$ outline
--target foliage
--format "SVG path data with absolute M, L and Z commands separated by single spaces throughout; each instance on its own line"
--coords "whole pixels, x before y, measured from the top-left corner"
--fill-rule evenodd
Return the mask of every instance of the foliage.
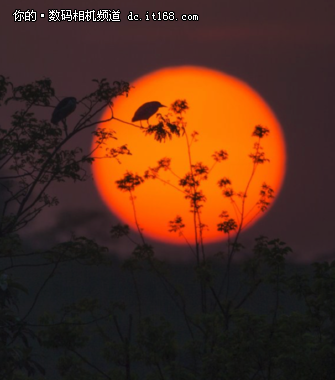
M 86 166 L 98 158 L 118 159 L 122 154 L 132 154 L 126 145 L 105 150 L 106 139 L 116 139 L 115 132 L 103 127 L 104 122 L 115 119 L 113 112 L 113 98 L 128 94 L 129 84 L 115 81 L 111 86 L 106 79 L 94 80 L 95 90 L 77 102 L 81 113 L 77 122 L 70 127 L 65 119 L 59 128 L 38 115 L 57 101 L 51 80 L 43 79 L 27 85 L 15 86 L 5 76 L 0 76 L 0 105 L 4 108 L 11 105 L 22 106 L 12 116 L 9 128 L 0 128 L 0 163 L 2 170 L 0 180 L 2 207 L 0 232 L 0 378 L 8 380 L 57 378 L 81 380 L 92 379 L 232 380 L 255 379 L 333 379 L 335 344 L 335 263 L 313 263 L 311 273 L 288 274 L 285 257 L 292 251 L 283 241 L 262 236 L 256 238 L 253 250 L 246 249 L 240 241 L 247 214 L 245 199 L 258 166 L 268 162 L 260 142 L 271 132 L 265 127 L 256 125 L 252 134 L 256 141 L 249 156 L 253 164 L 249 179 L 243 191 L 234 190 L 231 180 L 223 175 L 218 183 L 223 199 L 233 203 L 237 212 L 234 217 L 221 209 L 217 227 L 227 238 L 226 247 L 215 255 L 207 255 L 202 236 L 205 225 L 201 212 L 206 205 L 206 196 L 201 187 L 216 166 L 230 158 L 224 149 L 212 153 L 212 164 L 192 161 L 192 144 L 198 140 L 198 132 L 189 133 L 184 117 L 188 109 L 187 100 L 176 100 L 165 115 L 157 114 L 157 124 L 141 128 L 141 132 L 160 143 L 169 138 L 184 138 L 187 144 L 189 168 L 173 185 L 177 191 L 182 191 L 194 218 L 195 242 L 187 242 L 194 255 L 191 290 L 177 280 L 165 262 L 156 257 L 156 249 L 147 242 L 136 215 L 136 189 L 146 181 L 158 180 L 164 183 L 164 171 L 174 171 L 169 157 L 162 157 L 154 167 L 149 167 L 143 176 L 128 171 L 116 182 L 120 190 L 129 193 L 139 237 L 138 241 L 127 225 L 117 224 L 110 231 L 113 238 L 126 238 L 134 244 L 129 257 L 121 263 L 121 269 L 131 277 L 135 302 L 119 302 L 116 297 L 123 285 L 116 289 L 108 303 L 90 295 L 59 307 L 57 311 L 45 311 L 38 319 L 34 313 L 42 293 L 48 292 L 47 285 L 60 270 L 70 265 L 93 267 L 97 265 L 109 267 L 112 263 L 106 248 L 85 236 L 76 237 L 44 250 L 28 252 L 18 233 L 48 207 L 58 205 L 58 199 L 49 193 L 52 182 L 85 181 L 88 177 Z M 35 293 L 23 285 L 27 281 L 18 277 L 15 270 L 24 266 L 28 276 L 33 267 L 45 267 L 46 278 Z M 151 312 L 147 293 L 141 281 L 145 275 L 152 289 L 158 290 L 161 304 L 168 304 L 168 313 Z M 97 147 L 86 154 L 76 142 L 80 133 L 94 127 Z M 270 185 L 263 183 L 256 206 L 257 212 L 265 212 L 274 195 Z M 169 231 L 183 236 L 183 215 L 177 215 L 169 224 Z M 50 358 L 54 358 L 53 371 L 46 368 L 39 349 Z M 100 120 L 98 116 L 107 107 L 112 114 L 108 120 Z M 261 300 L 263 304 L 263 313 L 254 311 L 254 303 Z M 245 259 L 236 265 L 235 256 L 244 250 Z M 30 305 L 25 311 L 21 307 L 22 299 L 28 300 Z M 289 299 L 296 305 L 288 310 L 284 303 Z M 103 156 L 95 155 L 102 150 Z

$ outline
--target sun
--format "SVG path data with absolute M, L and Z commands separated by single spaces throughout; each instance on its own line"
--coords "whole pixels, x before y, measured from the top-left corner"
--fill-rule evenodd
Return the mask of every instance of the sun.
M 201 222 L 206 224 L 203 233 L 204 242 L 215 242 L 226 238 L 224 234 L 216 230 L 220 215 L 224 210 L 237 221 L 242 199 L 237 196 L 232 200 L 224 197 L 217 183 L 222 177 L 229 178 L 235 193 L 244 193 L 253 169 L 253 162 L 249 156 L 253 151 L 256 138 L 251 136 L 257 124 L 269 129 L 270 133 L 260 141 L 269 162 L 258 165 L 250 184 L 245 202 L 244 225 L 248 228 L 263 215 L 256 204 L 259 199 L 261 186 L 264 182 L 274 190 L 274 197 L 278 197 L 284 179 L 286 162 L 285 142 L 281 127 L 274 113 L 258 93 L 245 83 L 238 79 L 220 72 L 201 67 L 183 66 L 162 69 L 144 76 L 135 81 L 128 97 L 116 99 L 113 110 L 114 116 L 119 119 L 130 122 L 136 110 L 144 103 L 151 101 L 157 101 L 169 107 L 175 100 L 186 100 L 190 108 L 185 114 L 187 136 L 194 131 L 198 132 L 197 139 L 191 146 L 192 164 L 201 162 L 211 168 L 214 162 L 213 157 L 214 152 L 222 150 L 228 152 L 228 159 L 216 165 L 206 180 L 201 183 L 201 188 L 207 200 L 201 210 Z M 110 140 L 107 146 L 111 148 L 127 144 L 132 155 L 120 156 L 120 164 L 114 159 L 95 160 L 93 164 L 93 174 L 97 188 L 102 198 L 111 211 L 124 223 L 136 229 L 133 207 L 128 193 L 122 192 L 117 188 L 116 181 L 121 179 L 127 171 L 143 176 L 148 168 L 157 166 L 158 160 L 166 157 L 171 159 L 172 172 L 163 170 L 160 175 L 164 182 L 156 179 L 147 180 L 135 190 L 135 205 L 138 222 L 144 235 L 157 240 L 173 244 L 183 244 L 187 241 L 194 242 L 193 215 L 190 211 L 190 204 L 179 187 L 179 179 L 190 170 L 188 152 L 185 136 L 172 138 L 160 143 L 151 136 L 145 136 L 142 130 L 113 119 L 105 128 L 116 131 L 117 140 Z M 175 219 L 177 215 L 181 216 L 185 225 L 183 236 L 169 231 L 169 222 Z M 155 114 L 149 121 L 151 125 L 157 124 L 157 118 Z M 102 118 L 107 118 L 111 115 L 109 109 Z M 160 108 L 158 112 L 165 113 L 168 108 Z M 148 124 L 144 120 L 143 127 Z

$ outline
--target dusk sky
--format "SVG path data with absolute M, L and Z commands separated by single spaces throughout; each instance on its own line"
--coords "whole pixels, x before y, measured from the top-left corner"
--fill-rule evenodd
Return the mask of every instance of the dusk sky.
M 263 97 L 273 110 L 282 126 L 287 146 L 287 169 L 283 187 L 274 205 L 265 217 L 242 235 L 242 241 L 250 242 L 260 234 L 284 240 L 293 250 L 292 260 L 302 261 L 335 258 L 335 149 L 335 28 L 334 24 L 335 2 L 329 0 L 293 1 L 197 1 L 173 1 L 162 3 L 144 0 L 139 2 L 87 1 L 30 1 L 2 2 L 0 16 L 0 44 L 1 48 L 0 73 L 9 77 L 17 86 L 45 77 L 51 78 L 58 97 L 73 96 L 79 98 L 93 90 L 92 79 L 107 78 L 111 83 L 115 80 L 133 81 L 146 74 L 165 67 L 188 65 L 199 66 L 220 71 L 233 76 L 247 83 Z M 53 240 L 69 238 L 71 230 L 103 239 L 104 244 L 108 244 L 107 236 L 111 225 L 117 221 L 103 203 L 92 181 L 79 184 L 61 184 L 54 188 L 61 204 L 37 219 L 27 237 L 44 235 Z M 120 22 L 48 22 L 48 9 L 109 9 L 120 10 Z M 144 21 L 145 12 L 173 11 L 179 21 Z M 37 11 L 37 22 L 14 22 L 14 9 Z M 109 242 L 112 252 L 127 252 L 122 242 Z M 180 21 L 181 14 L 198 14 L 199 21 Z M 129 11 L 140 14 L 142 21 L 127 21 Z M 81 141 L 85 149 L 89 149 L 90 141 Z M 42 11 L 47 15 L 43 20 L 39 15 Z M 5 124 L 1 117 L 0 125 Z

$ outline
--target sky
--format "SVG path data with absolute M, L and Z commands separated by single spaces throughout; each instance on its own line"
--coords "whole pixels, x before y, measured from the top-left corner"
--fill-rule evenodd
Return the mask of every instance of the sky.
M 271 1 L 260 0 L 214 1 L 170 1 L 162 5 L 156 1 L 127 2 L 95 1 L 71 1 L 71 9 L 109 9 L 120 10 L 120 22 L 48 22 L 48 18 L 39 18 L 41 12 L 48 14 L 48 9 L 69 9 L 69 1 L 30 1 L 3 2 L 0 14 L 0 44 L 1 48 L 0 73 L 9 77 L 16 84 L 23 84 L 45 77 L 51 77 L 58 96 L 83 96 L 92 90 L 92 78 L 107 78 L 111 83 L 115 80 L 133 81 L 146 74 L 165 67 L 185 65 L 195 65 L 217 70 L 236 77 L 247 83 L 265 99 L 275 113 L 282 126 L 287 145 L 287 169 L 283 187 L 279 197 L 267 215 L 245 233 L 242 237 L 248 243 L 261 234 L 283 240 L 293 248 L 292 261 L 307 261 L 333 258 L 335 254 L 334 212 L 335 162 L 334 144 L 335 138 L 335 74 L 335 32 L 334 21 L 335 3 L 330 0 L 299 1 L 295 0 Z M 108 230 L 116 220 L 103 203 L 91 180 L 84 184 L 63 184 L 54 188 L 60 200 L 60 205 L 35 221 L 26 238 L 37 236 L 40 242 L 69 238 L 71 230 L 89 235 L 110 243 L 113 252 L 126 254 L 130 249 L 125 243 L 108 240 Z M 199 21 L 130 21 L 126 18 L 130 11 L 144 16 L 146 12 L 165 11 L 174 11 L 177 18 L 182 14 L 197 14 Z M 37 22 L 14 22 L 14 9 L 37 11 Z M 87 137 L 81 143 L 88 149 L 91 140 Z M 160 252 L 168 251 L 170 247 L 158 244 Z M 177 254 L 182 257 L 186 251 L 180 247 Z

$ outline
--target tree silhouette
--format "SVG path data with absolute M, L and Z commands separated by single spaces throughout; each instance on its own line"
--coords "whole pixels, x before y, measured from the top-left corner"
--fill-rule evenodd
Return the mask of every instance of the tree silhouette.
M 23 86 L 14 86 L 5 76 L 0 76 L 0 98 L 4 106 L 14 103 L 23 105 L 23 108 L 14 112 L 9 128 L 0 128 L 0 157 L 1 173 L 0 178 L 2 205 L 0 231 L 1 259 L 9 261 L 9 265 L 1 268 L 1 313 L 2 317 L 0 370 L 2 378 L 12 378 L 18 369 L 24 369 L 28 375 L 33 375 L 36 369 L 43 373 L 43 367 L 30 356 L 31 347 L 28 338 L 38 338 L 34 331 L 28 326 L 27 320 L 46 284 L 54 274 L 60 263 L 74 260 L 92 264 L 105 262 L 104 249 L 88 239 L 81 237 L 58 245 L 44 252 L 23 253 L 20 239 L 18 232 L 39 215 L 45 208 L 58 204 L 58 199 L 47 192 L 53 182 L 63 182 L 69 179 L 75 181 L 85 181 L 88 177 L 85 166 L 94 160 L 93 154 L 104 145 L 108 138 L 114 138 L 114 133 L 100 127 L 91 133 L 97 136 L 97 145 L 90 153 L 82 154 L 82 147 L 66 148 L 67 144 L 85 130 L 102 125 L 113 118 L 112 109 L 113 99 L 128 92 L 130 86 L 125 82 L 114 82 L 112 87 L 105 79 L 94 81 L 97 87 L 95 91 L 79 100 L 83 110 L 77 122 L 70 131 L 64 119 L 62 122 L 63 126 L 52 125 L 49 121 L 37 119 L 35 112 L 42 108 L 49 107 L 56 94 L 48 78 Z M 45 265 L 50 265 L 52 270 L 33 299 L 31 306 L 24 316 L 17 316 L 12 307 L 17 307 L 17 293 L 21 291 L 28 292 L 25 288 L 5 273 L 23 264 L 16 264 L 17 258 L 22 257 L 29 259 L 32 255 L 41 255 L 46 261 Z M 121 154 L 130 154 L 125 145 L 105 152 L 103 157 L 117 158 Z M 111 117 L 106 120 L 99 120 L 99 113 L 107 107 L 111 108 Z M 21 340 L 23 345 L 15 345 Z
M 332 379 L 334 370 L 335 263 L 313 263 L 310 273 L 291 273 L 287 271 L 285 258 L 292 250 L 282 241 L 261 236 L 256 239 L 253 249 L 243 248 L 240 234 L 251 220 L 250 215 L 265 211 L 274 195 L 270 185 L 265 183 L 261 186 L 258 202 L 247 210 L 245 201 L 257 167 L 268 162 L 261 143 L 271 131 L 260 125 L 254 127 L 253 136 L 256 141 L 249 156 L 253 164 L 249 179 L 244 189 L 234 189 L 230 179 L 223 176 L 218 183 L 224 199 L 234 205 L 235 216 L 219 209 L 217 227 L 227 238 L 222 251 L 214 255 L 208 254 L 203 235 L 205 224 L 201 211 L 206 205 L 206 196 L 201 186 L 217 165 L 230 158 L 224 149 L 212 153 L 213 163 L 192 162 L 192 145 L 199 137 L 197 132 L 189 132 L 184 117 L 188 107 L 186 100 L 175 100 L 166 114 L 158 113 L 145 128 L 131 124 L 158 144 L 173 138 L 185 138 L 189 166 L 186 173 L 178 174 L 168 157 L 163 157 L 143 174 L 128 172 L 116 182 L 120 191 L 129 192 L 139 239 L 133 237 L 127 225 L 118 224 L 111 228 L 111 237 L 128 238 L 135 246 L 121 265 L 120 269 L 128 273 L 132 281 L 134 297 L 118 302 L 116 295 L 123 285 L 116 289 L 109 302 L 89 294 L 69 304 L 60 305 L 57 312 L 44 312 L 37 321 L 33 315 L 43 292 L 48 293 L 47 285 L 60 269 L 69 265 L 108 266 L 114 264 L 107 248 L 84 236 L 73 238 L 46 249 L 27 251 L 19 232 L 49 207 L 58 205 L 58 198 L 49 193 L 53 182 L 84 181 L 89 177 L 87 165 L 100 158 L 121 160 L 123 154 L 130 154 L 131 148 L 126 145 L 106 149 L 106 139 L 116 139 L 116 133 L 104 127 L 105 122 L 113 120 L 121 122 L 113 113 L 113 99 L 128 93 L 129 85 L 125 82 L 114 82 L 111 86 L 106 79 L 94 80 L 95 91 L 79 100 L 70 123 L 65 119 L 54 125 L 40 116 L 58 102 L 50 79 L 43 79 L 24 86 L 14 86 L 5 76 L 0 76 L 0 107 L 14 109 L 8 128 L 1 119 L 0 138 L 1 191 L 0 258 L 0 378 L 12 380 L 27 379 L 165 379 L 184 380 L 233 379 Z M 193 217 L 194 241 L 186 241 L 195 258 L 182 277 L 191 276 L 191 286 L 176 277 L 176 268 L 161 260 L 141 229 L 141 222 L 136 212 L 136 189 L 146 181 L 160 181 L 183 193 Z M 35 267 L 44 268 L 45 279 L 34 294 L 29 294 L 26 279 Z M 96 136 L 97 146 L 87 154 L 77 144 L 79 135 L 88 129 Z M 143 278 L 150 280 L 150 288 L 158 292 L 163 304 L 168 304 L 168 312 L 161 313 L 143 284 Z M 183 215 L 178 215 L 168 223 L 169 232 L 183 235 Z M 173 172 L 177 183 L 167 183 L 164 178 L 164 171 Z M 106 108 L 110 108 L 110 118 L 100 121 L 99 114 Z M 53 360 L 54 370 L 46 372 L 44 359 Z M 18 278 L 15 270 L 20 267 L 26 270 L 26 278 Z M 255 313 L 253 304 L 262 301 L 264 311 Z M 245 258 L 236 264 L 233 258 L 243 250 Z M 29 301 L 29 307 L 23 310 L 21 306 L 23 298 Z M 295 304 L 289 310 L 285 305 L 289 299 Z M 36 354 L 43 348 L 43 356 Z M 97 361 L 98 348 L 101 353 Z

